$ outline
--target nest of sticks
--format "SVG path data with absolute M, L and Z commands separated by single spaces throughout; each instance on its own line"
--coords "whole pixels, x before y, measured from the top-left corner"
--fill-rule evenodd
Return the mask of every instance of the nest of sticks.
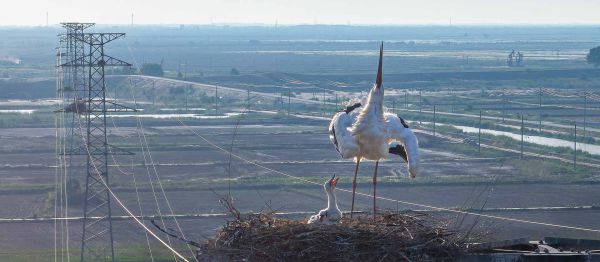
M 361 215 L 351 219 L 345 215 L 341 224 L 327 225 L 308 225 L 305 220 L 297 220 L 278 218 L 272 214 L 258 214 L 242 215 L 234 211 L 234 220 L 230 221 L 210 239 L 199 248 L 198 257 L 200 261 L 407 261 L 432 261 L 455 260 L 466 250 L 466 240 L 439 221 L 426 214 L 413 212 L 381 212 L 375 221 L 371 216 Z

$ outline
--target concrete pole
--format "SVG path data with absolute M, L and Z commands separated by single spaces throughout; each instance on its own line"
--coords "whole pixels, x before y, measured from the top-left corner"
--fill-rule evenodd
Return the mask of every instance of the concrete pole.
M 539 121 L 538 130 L 539 134 L 541 134 L 542 118 L 542 87 L 540 87 L 539 90 Z
M 584 108 L 583 125 L 583 137 L 585 140 L 586 134 L 586 130 L 587 114 L 587 96 L 588 95 L 584 96 Z
M 215 84 L 215 115 L 219 114 L 218 113 L 218 85 Z
M 502 123 L 506 122 L 505 121 L 505 117 L 506 103 L 505 92 L 503 89 L 502 100 Z
M 479 114 L 479 122 L 478 139 L 478 152 L 480 155 L 481 151 L 481 133 L 482 117 L 482 112 L 480 109 Z
M 524 135 L 524 116 L 522 112 L 521 113 L 521 137 L 520 154 L 520 158 L 523 159 L 523 153 Z
M 450 89 L 450 96 L 452 97 L 451 108 L 451 112 L 454 112 L 455 110 L 455 99 L 456 101 L 455 97 L 456 98 L 452 89 Z
M 422 116 L 422 90 L 419 90 L 419 123 L 422 124 L 422 120 L 421 122 Z
M 184 90 L 185 100 L 184 107 L 185 105 L 185 110 L 187 113 L 188 109 L 188 89 L 186 88 Z
M 335 94 L 335 100 L 336 110 L 339 108 L 338 103 L 338 95 L 336 91 Z
M 573 164 L 574 170 L 576 170 L 577 162 L 577 125 L 575 120 L 574 127 L 574 159 Z
M 436 105 L 434 105 L 433 108 L 433 135 L 436 136 Z
M 325 105 L 326 107 L 325 102 L 325 91 L 323 91 L 323 97 L 322 112 L 322 116 L 326 115 L 325 114 Z
M 153 90 L 152 94 L 153 92 L 152 96 L 153 94 L 152 100 L 153 98 L 152 102 L 153 106 L 155 105 L 156 98 L 156 94 L 155 83 L 157 81 L 153 80 L 152 85 L 152 92 Z

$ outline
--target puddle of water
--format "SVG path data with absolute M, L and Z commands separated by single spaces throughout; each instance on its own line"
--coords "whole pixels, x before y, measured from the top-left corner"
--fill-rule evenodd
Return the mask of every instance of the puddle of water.
M 187 109 L 183 108 L 161 108 L 160 111 L 184 111 Z M 206 109 L 204 108 L 188 108 L 187 111 L 206 111 Z
M 575 142 L 561 139 L 544 137 L 540 136 L 534 136 L 524 135 L 523 140 L 526 142 L 540 145 L 556 147 L 566 147 L 574 149 L 574 143 Z M 488 134 L 499 136 L 506 136 L 519 141 L 521 140 L 521 134 L 512 133 L 510 132 L 487 129 L 481 129 L 481 133 Z M 600 145 L 595 145 L 577 142 L 577 149 L 591 154 L 600 155 Z M 478 133 L 479 129 L 474 127 L 462 126 L 457 125 L 439 124 L 440 125 L 450 126 L 461 130 L 467 133 Z
M 208 115 L 186 114 L 127 114 L 111 115 L 107 115 L 107 117 L 120 118 L 133 118 L 135 117 L 146 118 L 161 119 L 180 118 L 205 119 L 222 119 L 240 115 L 242 113 L 227 113 L 224 115 L 214 116 Z
M 50 99 L 30 100 L 10 99 L 8 100 L 0 100 L 0 106 L 49 106 L 58 104 L 61 101 L 54 99 Z
M 463 58 L 467 56 L 472 59 L 493 60 L 504 57 L 506 55 L 504 50 L 485 50 L 481 51 L 473 50 L 451 51 L 434 51 L 412 51 L 388 50 L 385 56 L 392 57 L 434 57 L 457 58 Z M 305 50 L 301 51 L 273 50 L 266 50 L 262 51 L 236 51 L 232 53 L 247 53 L 270 54 L 314 55 L 326 55 L 349 56 L 377 56 L 379 52 L 371 50 Z M 587 52 L 583 50 L 569 50 L 561 53 L 558 58 L 555 51 L 541 50 L 539 51 L 527 51 L 527 57 L 529 58 L 539 60 L 584 60 Z
M 0 113 L 12 113 L 27 114 L 31 114 L 35 112 L 37 110 L 29 109 L 13 109 L 15 110 L 9 109 L 11 110 L 0 110 Z

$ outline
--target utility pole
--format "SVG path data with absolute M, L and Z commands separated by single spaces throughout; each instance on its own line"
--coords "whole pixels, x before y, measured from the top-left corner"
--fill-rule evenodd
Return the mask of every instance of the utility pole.
M 504 89 L 503 88 L 502 97 L 502 123 L 506 122 L 505 121 L 505 117 L 506 103 L 507 102 L 505 97 L 506 93 Z
M 251 90 L 247 89 L 247 94 L 246 105 L 246 109 L 249 110 L 250 104 L 250 91 Z
M 433 105 L 433 134 L 435 138 L 436 135 L 436 105 Z
M 323 97 L 322 112 L 322 116 L 326 115 L 325 114 L 325 109 L 326 111 L 325 106 L 326 106 L 325 103 L 325 91 L 323 91 Z
M 574 125 L 574 159 L 573 163 L 574 167 L 574 170 L 576 170 L 577 162 L 577 124 L 575 120 Z
M 69 152 L 64 152 L 62 157 L 80 155 L 86 157 L 86 176 L 84 201 L 80 261 L 115 261 L 114 255 L 111 204 L 111 196 L 108 188 L 109 182 L 108 156 L 115 154 L 134 155 L 122 150 L 109 150 L 106 131 L 106 118 L 107 112 L 131 112 L 137 110 L 121 105 L 115 105 L 114 109 L 107 108 L 106 94 L 105 67 L 114 66 L 122 66 L 129 67 L 131 64 L 107 55 L 104 50 L 105 45 L 125 35 L 124 33 L 84 33 L 84 30 L 94 25 L 90 23 L 63 23 L 62 26 L 67 30 L 66 34 L 59 35 L 61 42 L 61 47 L 67 55 L 67 61 L 59 63 L 61 75 L 57 78 L 67 82 L 57 81 L 59 92 L 65 92 L 64 84 L 73 84 L 75 109 L 73 113 L 67 107 L 60 111 L 72 113 L 78 123 L 83 118 L 86 124 L 79 126 L 82 136 L 85 128 L 85 136 L 80 144 L 75 146 L 71 145 Z M 84 104 L 83 108 L 79 108 L 77 101 Z M 68 67 L 72 70 L 61 70 Z M 78 133 L 74 132 L 70 136 L 74 136 Z
M 290 117 L 291 103 L 291 92 L 288 92 L 288 101 L 287 114 L 288 118 Z
M 482 117 L 482 112 L 480 109 L 479 114 L 479 122 L 478 139 L 478 152 L 480 155 L 481 151 L 481 133 Z
M 587 94 L 585 94 L 584 97 L 584 108 L 583 125 L 583 137 L 585 140 L 586 134 L 586 130 L 587 112 Z
M 336 110 L 340 109 L 339 108 L 338 101 L 338 95 L 336 91 L 335 93 L 335 100 Z
M 455 107 L 454 103 L 455 101 L 455 97 L 452 89 L 449 89 L 450 96 L 452 97 L 451 108 L 451 109 L 452 114 L 455 110 Z
M 541 136 L 542 120 L 542 87 L 540 87 L 539 90 L 539 120 L 538 131 Z
M 215 115 L 218 115 L 218 86 L 219 85 L 215 84 Z
M 521 113 L 521 136 L 520 153 L 520 158 L 523 159 L 523 153 L 524 135 L 524 116 L 522 112 Z
M 156 80 L 153 80 L 152 83 L 152 104 L 154 107 L 156 98 L 156 94 L 155 91 L 156 93 L 155 84 Z
M 283 101 L 283 93 L 280 93 L 280 97 L 279 101 L 280 105 L 280 109 L 278 111 L 280 110 L 283 111 L 284 102 Z
M 422 124 L 422 119 L 421 121 L 422 117 L 422 91 L 420 88 L 419 93 L 419 123 Z
M 456 94 L 453 93 L 453 97 L 452 108 L 452 112 L 455 112 L 456 108 L 457 98 Z
M 183 75 L 184 80 L 188 81 L 187 80 L 187 76 L 188 70 L 187 61 L 185 61 L 184 68 L 184 77 Z
M 191 91 L 192 88 L 191 83 L 185 90 L 185 110 L 187 113 L 188 109 L 188 96 Z

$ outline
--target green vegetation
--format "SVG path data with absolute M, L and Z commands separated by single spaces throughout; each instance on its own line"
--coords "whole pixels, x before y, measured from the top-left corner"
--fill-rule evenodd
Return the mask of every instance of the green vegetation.
M 600 46 L 590 49 L 589 53 L 587 54 L 586 59 L 587 62 L 596 66 L 600 66 Z
M 162 64 L 156 63 L 144 63 L 141 68 L 140 71 L 140 73 L 144 75 L 161 77 L 164 76 L 164 73 Z
M 2 250 L 0 257 L 2 261 L 11 262 L 29 262 L 33 261 L 44 262 L 49 262 L 54 261 L 54 249 L 30 249 L 25 252 L 21 250 Z M 115 261 L 136 262 L 145 262 L 149 260 L 148 249 L 147 245 L 132 244 L 130 243 L 126 246 L 115 246 Z M 173 255 L 163 246 L 159 244 L 151 244 L 152 251 L 154 262 L 173 262 Z M 70 255 L 70 261 L 79 261 L 79 246 L 71 246 Z M 180 244 L 176 244 L 173 246 L 179 250 L 186 250 L 186 248 Z M 58 260 L 61 261 L 60 250 L 59 248 Z M 66 255 L 63 260 L 67 261 Z

